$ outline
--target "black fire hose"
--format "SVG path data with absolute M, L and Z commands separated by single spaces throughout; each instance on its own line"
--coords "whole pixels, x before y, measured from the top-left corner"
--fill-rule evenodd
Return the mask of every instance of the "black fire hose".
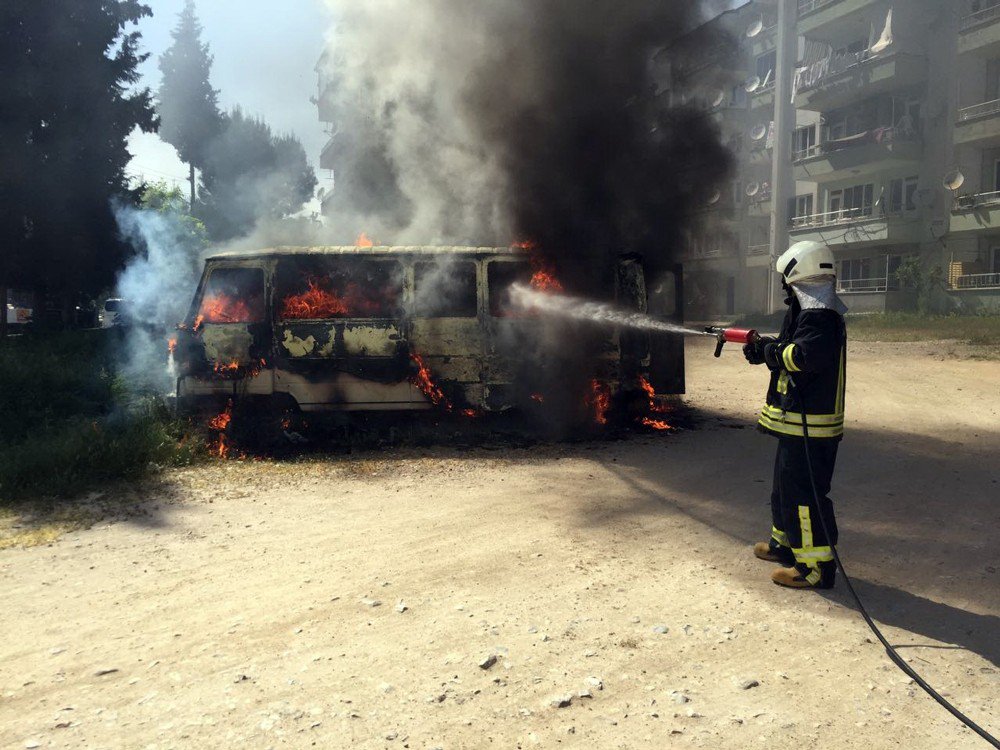
M 836 564 L 863 618 L 884 648 L 891 661 L 920 686 L 923 690 L 961 722 L 995 748 L 1000 749 L 1000 741 L 967 716 L 941 695 L 929 684 L 904 660 L 887 640 L 872 619 L 855 589 L 843 565 L 835 545 L 830 544 Z M 822 527 L 827 540 L 831 539 L 821 507 L 821 503 L 814 476 L 809 447 L 810 443 L 806 416 L 807 412 L 804 395 L 789 375 L 792 386 L 799 394 L 806 461 L 813 495 Z

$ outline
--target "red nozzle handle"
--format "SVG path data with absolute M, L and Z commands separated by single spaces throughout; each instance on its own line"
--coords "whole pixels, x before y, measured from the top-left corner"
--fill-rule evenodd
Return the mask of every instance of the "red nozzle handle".
M 759 333 L 753 329 L 727 328 L 724 332 L 725 341 L 729 343 L 744 344 L 753 343 L 759 339 Z

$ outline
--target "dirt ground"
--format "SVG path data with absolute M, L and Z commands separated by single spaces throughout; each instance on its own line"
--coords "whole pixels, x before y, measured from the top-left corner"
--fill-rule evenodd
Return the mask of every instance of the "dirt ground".
M 987 747 L 901 675 L 871 638 L 842 585 L 827 594 L 783 590 L 769 582 L 770 565 L 752 559 L 748 545 L 766 537 L 773 442 L 750 427 L 764 389 L 764 372 L 747 368 L 735 347 L 717 362 L 707 341 L 689 345 L 689 402 L 700 414 L 697 428 L 670 435 L 513 450 L 414 449 L 291 462 L 218 464 L 172 473 L 148 488 L 144 512 L 67 535 L 45 546 L 0 551 L 0 747 L 122 748 L 478 748 L 489 747 L 684 748 L 809 747 L 926 749 Z M 966 359 L 957 345 L 862 343 L 851 347 L 848 429 L 835 486 L 844 558 L 873 614 L 905 657 L 969 715 L 1000 734 L 1000 561 L 1000 365 Z

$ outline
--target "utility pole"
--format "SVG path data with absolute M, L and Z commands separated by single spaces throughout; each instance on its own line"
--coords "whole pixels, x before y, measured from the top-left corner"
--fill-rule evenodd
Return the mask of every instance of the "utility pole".
M 775 261 L 789 246 L 790 205 L 796 193 L 791 157 L 792 138 L 796 127 L 796 110 L 792 101 L 794 72 L 796 67 L 798 50 L 797 21 L 797 0 L 778 0 L 778 24 L 774 121 L 775 132 L 772 159 L 772 210 L 770 235 L 771 241 L 771 272 Z M 776 274 L 769 275 L 767 302 L 768 313 L 772 313 L 780 308 L 780 290 Z

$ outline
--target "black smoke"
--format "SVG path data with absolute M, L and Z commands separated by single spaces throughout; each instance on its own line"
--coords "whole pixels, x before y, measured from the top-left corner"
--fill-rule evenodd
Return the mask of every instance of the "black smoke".
M 676 256 L 691 220 L 730 171 L 730 158 L 717 129 L 702 110 L 669 101 L 670 67 L 719 42 L 694 30 L 700 21 L 699 3 L 676 0 L 481 0 L 432 0 L 418 4 L 397 0 L 361 4 L 330 0 L 340 21 L 331 42 L 328 74 L 335 83 L 342 142 L 374 144 L 371 149 L 342 150 L 336 177 L 346 235 L 375 230 L 382 242 L 437 242 L 485 245 L 531 239 L 553 263 L 568 286 L 579 293 L 605 294 L 610 264 L 621 253 L 641 254 L 652 272 Z

